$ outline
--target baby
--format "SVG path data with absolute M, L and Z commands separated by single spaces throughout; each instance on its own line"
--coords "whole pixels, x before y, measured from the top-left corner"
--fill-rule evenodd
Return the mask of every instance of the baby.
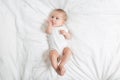
M 66 70 L 64 66 L 66 64 L 70 57 L 72 53 L 70 48 L 69 48 L 67 43 L 67 39 L 70 39 L 71 37 L 71 36 L 66 27 L 64 26 L 67 20 L 67 15 L 65 11 L 61 9 L 55 9 L 55 11 L 54 9 L 50 15 L 49 19 L 48 20 L 48 25 L 46 31 L 47 35 L 48 33 L 48 37 L 49 49 L 50 49 L 49 54 L 50 60 L 53 67 L 58 74 L 62 76 L 65 74 Z

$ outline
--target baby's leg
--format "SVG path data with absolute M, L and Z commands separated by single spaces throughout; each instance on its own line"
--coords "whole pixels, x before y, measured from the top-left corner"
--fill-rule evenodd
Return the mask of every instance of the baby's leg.
M 51 50 L 49 54 L 50 60 L 53 67 L 58 74 L 59 74 L 58 71 L 58 61 L 57 61 L 59 56 L 58 52 L 55 50 Z
M 62 55 L 61 61 L 59 65 L 60 73 L 60 75 L 64 75 L 65 71 L 64 65 L 66 64 L 70 57 L 72 53 L 70 48 L 66 47 L 65 49 L 64 47 L 63 53 L 63 57 Z

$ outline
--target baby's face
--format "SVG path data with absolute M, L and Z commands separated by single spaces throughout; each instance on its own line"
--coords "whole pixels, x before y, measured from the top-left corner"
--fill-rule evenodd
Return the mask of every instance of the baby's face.
M 51 13 L 53 14 L 50 15 L 50 21 L 51 21 L 53 26 L 57 27 L 61 26 L 65 24 L 64 15 L 65 14 L 55 11 Z

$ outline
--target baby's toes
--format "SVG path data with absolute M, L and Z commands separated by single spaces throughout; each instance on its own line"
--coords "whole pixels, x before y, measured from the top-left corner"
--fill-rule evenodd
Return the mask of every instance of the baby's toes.
M 61 75 L 64 75 L 66 71 L 64 67 L 63 67 L 61 71 Z
M 56 69 L 57 74 L 61 75 L 60 74 L 60 69 L 58 69 L 60 68 Z
M 59 67 L 60 71 L 60 75 L 63 76 L 64 75 L 66 71 L 63 65 L 61 68 L 61 66 Z

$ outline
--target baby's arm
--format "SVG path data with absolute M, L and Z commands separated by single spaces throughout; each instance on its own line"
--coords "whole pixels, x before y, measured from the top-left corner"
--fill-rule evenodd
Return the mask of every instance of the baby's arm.
M 52 27 L 53 29 L 52 24 L 50 20 L 48 20 L 48 25 L 46 31 L 47 34 L 51 34 L 52 32 Z
M 71 34 L 70 33 L 63 30 L 60 30 L 60 33 L 67 39 L 71 39 Z

